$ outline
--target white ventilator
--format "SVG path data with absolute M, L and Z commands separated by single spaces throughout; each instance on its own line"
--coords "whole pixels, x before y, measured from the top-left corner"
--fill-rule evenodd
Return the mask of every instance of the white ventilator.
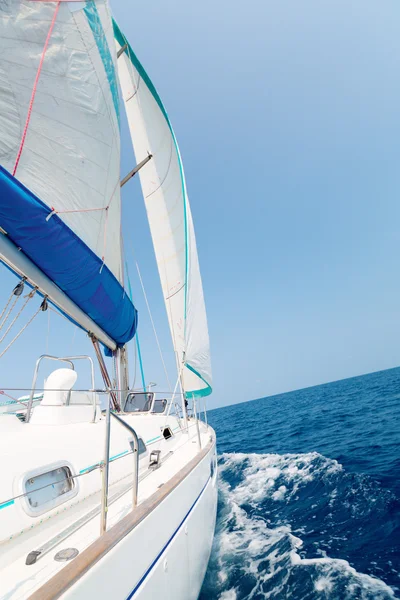
M 114 21 L 114 32 L 117 50 L 121 51 L 118 60 L 118 72 L 135 154 L 138 164 L 151 154 L 152 157 L 139 172 L 164 298 L 179 369 L 182 373 L 183 386 L 187 397 L 198 397 L 210 394 L 212 386 L 208 328 L 192 218 L 187 194 L 183 167 L 176 138 L 167 114 L 159 96 L 151 81 L 118 27 Z
M 43 398 L 41 402 L 41 406 L 49 405 L 54 406 L 61 406 L 65 404 L 69 393 L 76 382 L 77 378 L 77 373 L 73 370 L 64 368 L 60 368 L 52 372 L 46 380 L 44 386 L 44 391 Z

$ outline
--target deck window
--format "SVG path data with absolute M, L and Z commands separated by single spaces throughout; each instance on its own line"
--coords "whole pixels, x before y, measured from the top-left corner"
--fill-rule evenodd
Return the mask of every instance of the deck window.
M 124 409 L 125 412 L 147 412 L 151 410 L 153 402 L 154 393 L 144 392 L 130 392 L 127 396 Z

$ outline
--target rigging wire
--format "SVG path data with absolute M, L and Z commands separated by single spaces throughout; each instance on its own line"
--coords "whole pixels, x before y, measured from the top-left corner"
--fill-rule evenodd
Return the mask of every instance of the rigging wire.
M 50 311 L 48 311 L 48 320 L 47 327 L 46 344 L 46 354 L 49 354 L 49 347 L 50 329 Z
M 31 292 L 25 296 L 26 300 L 24 304 L 22 306 L 20 310 L 14 318 L 3 335 L 0 339 L 0 343 L 3 342 L 3 341 L 11 329 L 26 307 L 29 301 L 32 299 L 36 292 L 38 288 L 36 286 Z
M 47 296 L 45 296 L 42 302 L 37 310 L 25 325 L 21 329 L 4 350 L 0 354 L 1 359 L 4 355 L 11 347 L 15 342 L 22 334 L 32 322 L 39 313 L 46 311 L 48 307 Z M 20 314 L 27 303 L 35 293 L 37 288 L 35 288 L 28 296 L 28 300 L 24 305 L 19 314 Z M 2 338 L 3 340 L 9 329 L 6 333 Z M 12 322 L 14 323 L 16 319 Z M 19 316 L 18 314 L 16 318 Z
M 152 315 L 150 307 L 144 285 L 141 275 L 140 269 L 137 261 L 134 258 L 143 293 L 148 311 L 153 330 L 158 348 L 164 371 L 169 388 L 169 389 L 173 389 L 169 378 L 168 373 L 164 359 L 156 329 Z
M 25 408 L 27 408 L 27 403 L 22 402 L 20 399 L 14 397 L 7 393 L 3 390 L 0 390 L 0 395 L 2 395 L 6 396 L 12 400 L 12 401 L 21 405 Z
M 132 389 L 136 388 L 135 387 L 137 374 L 137 346 L 138 345 L 134 344 L 135 351 L 134 356 L 134 375 Z
M 136 331 L 135 340 L 136 341 L 135 346 L 135 372 L 134 381 L 136 381 L 136 376 L 137 358 L 138 356 L 143 388 L 145 392 L 146 387 L 144 371 L 141 352 L 140 345 L 139 336 L 138 331 Z M 129 294 L 131 302 L 133 303 L 133 297 L 130 279 L 128 265 L 126 258 L 124 259 L 128 283 Z M 122 243 L 122 251 L 124 255 L 123 237 L 121 235 Z
M 146 391 L 146 385 L 143 366 L 140 344 L 138 332 L 136 332 L 136 338 L 135 353 L 137 350 L 137 355 L 138 357 L 141 375 L 143 390 Z
M 1 330 L 11 314 L 19 298 L 22 294 L 24 287 L 25 282 L 27 277 L 23 277 L 20 282 L 16 285 L 12 291 L 10 296 L 0 316 L 0 330 Z M 10 304 L 14 295 L 15 299 L 6 315 L 2 322 L 1 320 L 6 312 L 8 307 Z

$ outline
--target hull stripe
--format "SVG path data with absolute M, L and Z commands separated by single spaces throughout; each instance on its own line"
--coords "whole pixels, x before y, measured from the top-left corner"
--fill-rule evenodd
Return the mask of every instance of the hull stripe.
M 154 560 L 148 568 L 133 590 L 131 591 L 126 600 L 130 600 L 134 595 L 153 569 L 158 561 L 176 536 L 179 531 L 187 519 L 202 495 L 211 479 L 210 475 L 204 486 L 196 499 L 177 528 L 161 550 Z

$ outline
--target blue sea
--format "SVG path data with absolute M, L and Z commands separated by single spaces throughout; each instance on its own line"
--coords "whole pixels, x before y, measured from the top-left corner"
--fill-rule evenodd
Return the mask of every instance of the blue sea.
M 209 411 L 209 420 L 217 433 L 219 460 L 219 503 L 215 538 L 210 563 L 199 600 L 285 599 L 306 600 L 400 599 L 400 368 L 389 370 Z

